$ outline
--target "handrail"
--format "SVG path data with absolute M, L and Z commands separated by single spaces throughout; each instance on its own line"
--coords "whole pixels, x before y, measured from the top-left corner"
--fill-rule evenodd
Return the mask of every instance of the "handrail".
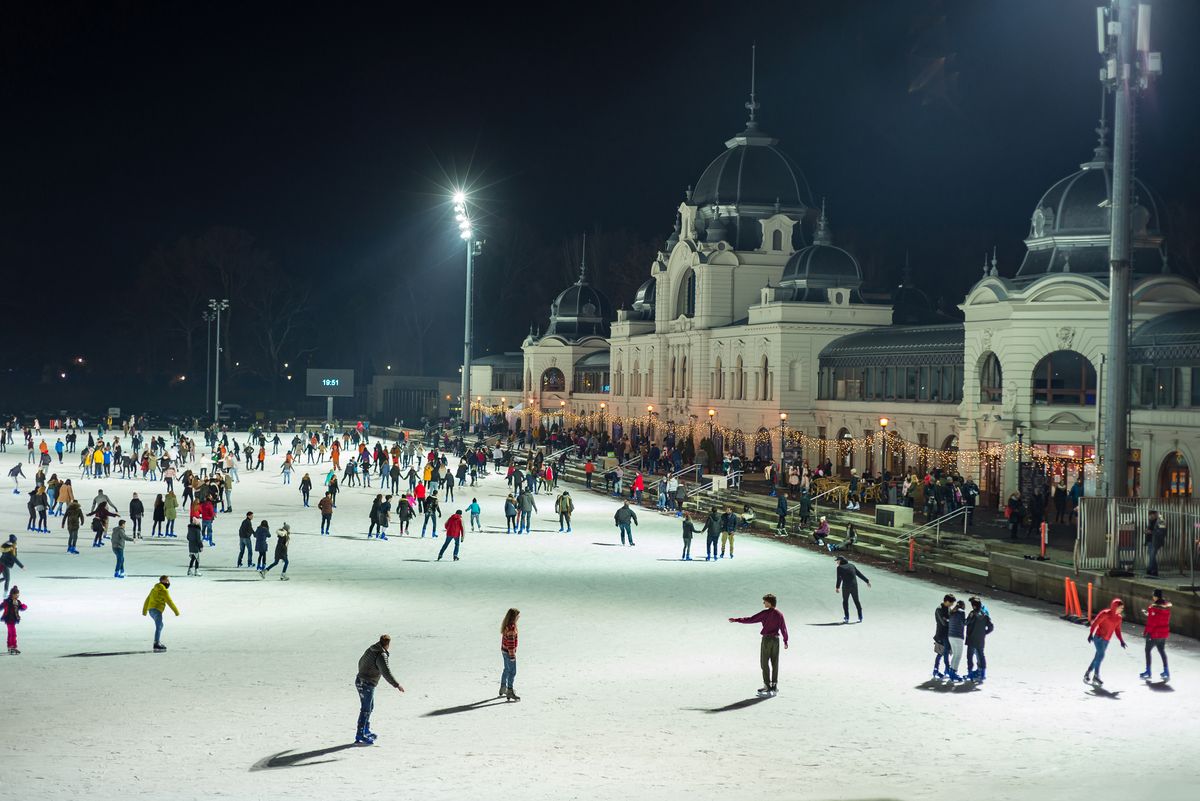
M 641 461 L 641 457 L 642 456 L 638 455 L 624 462 L 619 463 L 618 467 L 624 468 L 635 463 Z
M 694 464 L 677 472 L 668 474 L 668 478 L 675 477 L 673 478 L 678 478 L 696 470 L 702 476 L 701 464 Z
M 963 517 L 963 533 L 967 534 L 967 525 L 969 518 L 968 513 L 971 507 L 964 505 L 942 516 L 911 530 L 907 534 L 907 539 L 912 540 L 920 533 L 932 528 L 935 532 L 935 543 L 940 546 L 940 529 L 943 523 L 957 516 Z
M 566 447 L 549 454 L 545 457 L 545 461 L 549 461 L 555 459 L 562 454 L 568 451 L 577 451 L 577 445 L 570 445 Z
M 845 488 L 841 485 L 838 485 L 822 492 L 815 496 L 813 496 L 809 499 L 815 507 L 817 500 L 827 495 L 834 493 L 838 493 Z M 837 506 L 839 510 L 842 508 L 841 501 L 841 495 L 839 494 L 837 498 Z
M 710 478 L 707 483 L 701 482 L 697 484 L 697 486 L 687 492 L 687 497 L 689 498 L 706 490 L 710 490 L 712 487 L 712 481 Z

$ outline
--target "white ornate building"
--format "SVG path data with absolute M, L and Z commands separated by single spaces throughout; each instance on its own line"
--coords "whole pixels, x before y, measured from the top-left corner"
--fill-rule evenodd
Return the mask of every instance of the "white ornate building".
M 694 423 L 697 437 L 706 435 L 710 408 L 726 448 L 777 459 L 782 412 L 788 428 L 827 442 L 806 459 L 833 458 L 842 470 L 879 471 L 884 467 L 879 445 L 836 448 L 831 441 L 865 441 L 886 415 L 895 443 L 886 456 L 890 472 L 922 469 L 927 449 L 958 452 L 958 468 L 978 479 L 988 499 L 996 503 L 1016 485 L 1016 458 L 981 457 L 978 449 L 1015 455 L 1017 439 L 1062 460 L 1034 470 L 1076 474 L 1096 453 L 1098 407 L 1107 341 L 1110 156 L 1102 138 L 1091 159 L 1049 189 L 1034 207 L 1025 259 L 1012 279 L 999 276 L 994 259 L 960 306 L 961 320 L 937 314 L 908 280 L 890 299 L 864 296 L 860 267 L 850 253 L 836 246 L 824 208 L 817 209 L 801 170 L 757 124 L 752 103 L 750 121 L 708 166 L 677 211 L 675 228 L 628 309 L 619 310 L 609 329 L 608 301 L 587 283 L 585 273 L 554 302 L 546 334 L 527 338 L 523 344 L 521 393 L 482 389 L 511 385 L 516 354 L 502 372 L 482 363 L 472 373 L 473 386 L 486 403 L 533 404 L 544 413 L 593 414 L 604 405 L 612 419 L 644 418 L 652 405 L 655 422 Z M 1130 487 L 1140 495 L 1191 494 L 1190 464 L 1200 456 L 1200 289 L 1169 268 L 1156 199 L 1138 182 L 1135 197 Z

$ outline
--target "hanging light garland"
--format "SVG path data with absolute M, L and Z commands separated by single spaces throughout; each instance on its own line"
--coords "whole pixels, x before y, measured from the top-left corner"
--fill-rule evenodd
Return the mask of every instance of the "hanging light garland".
M 904 440 L 895 431 L 875 432 L 856 437 L 828 438 L 815 437 L 789 427 L 783 433 L 788 448 L 824 455 L 840 461 L 850 452 L 861 452 L 864 456 L 877 450 L 885 437 L 889 456 L 903 454 L 905 464 L 919 464 L 974 472 L 987 463 L 1020 461 L 1062 466 L 1094 464 L 1094 457 L 1057 456 L 1034 444 L 1003 443 L 976 450 L 940 449 Z M 505 404 L 488 405 L 473 402 L 472 408 L 488 416 L 518 412 L 534 428 L 541 417 L 550 417 L 554 423 L 561 419 L 569 429 L 580 426 L 595 428 L 619 425 L 625 430 L 635 429 L 645 431 L 654 428 L 677 438 L 691 438 L 711 425 L 714 434 L 733 444 L 773 444 L 781 436 L 778 429 L 759 430 L 750 434 L 709 421 L 680 423 L 660 420 L 655 413 L 632 416 L 617 415 L 602 409 L 581 414 L 567 410 L 547 411 L 528 405 L 519 410 Z

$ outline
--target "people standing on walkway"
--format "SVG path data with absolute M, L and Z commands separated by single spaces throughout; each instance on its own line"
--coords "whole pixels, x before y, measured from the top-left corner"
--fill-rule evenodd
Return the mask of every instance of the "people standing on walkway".
M 1172 603 L 1165 601 L 1163 589 L 1154 589 L 1154 600 L 1146 610 L 1145 639 L 1145 659 L 1146 669 L 1139 677 L 1148 681 L 1151 677 L 1152 651 L 1156 648 L 1160 655 L 1163 667 L 1160 677 L 1165 680 L 1169 680 L 1168 660 L 1165 648 L 1170 632 L 1170 620 Z
M 760 665 L 762 670 L 764 686 L 757 692 L 761 695 L 777 693 L 777 686 L 780 653 L 779 649 L 780 635 L 785 651 L 788 647 L 788 634 L 784 616 L 777 608 L 777 597 L 772 594 L 763 595 L 763 610 L 750 617 L 729 618 L 729 622 L 747 624 L 761 623 Z
M 162 575 L 156 585 L 152 588 L 144 602 L 142 614 L 151 617 L 155 625 L 153 651 L 166 651 L 166 646 L 161 643 L 161 634 L 163 627 L 162 615 L 168 605 L 177 617 L 181 614 L 169 595 L 170 580 L 168 576 Z
M 625 499 L 614 515 L 615 524 L 618 528 L 620 533 L 621 544 L 625 546 L 627 536 L 630 547 L 635 545 L 632 533 L 632 526 L 638 525 L 638 520 L 636 514 L 629 504 L 629 500 Z
M 1165 544 L 1166 540 L 1166 528 L 1157 511 L 1152 509 L 1149 513 L 1145 536 L 1145 545 L 1148 550 L 1148 558 L 1146 576 L 1158 577 L 1158 554 Z
M 973 597 L 969 599 L 972 609 L 967 618 L 966 624 L 967 628 L 966 638 L 968 678 L 977 682 L 983 682 L 986 678 L 985 639 L 994 629 L 989 613 L 979 597 Z
M 453 541 L 454 548 L 453 553 L 453 561 L 459 561 L 459 547 L 464 535 L 462 519 L 461 517 L 462 511 L 457 509 L 445 522 L 445 526 L 446 538 L 438 554 L 437 560 L 440 561 L 451 541 Z
M 502 674 L 500 684 L 499 697 L 504 697 L 511 701 L 519 701 L 520 697 L 515 694 L 514 683 L 517 668 L 516 661 L 516 652 L 518 645 L 518 623 L 520 612 L 514 608 L 510 608 L 502 621 L 501 632 Z
M 291 580 L 286 574 L 289 564 L 288 554 L 291 532 L 288 524 L 284 523 L 281 528 L 276 531 L 276 542 L 274 552 L 274 562 L 259 571 L 260 578 L 265 578 L 265 574 L 282 561 L 283 565 L 280 576 L 281 581 Z
M 1104 685 L 1100 675 L 1100 669 L 1109 643 L 1114 633 L 1123 649 L 1127 647 L 1122 635 L 1121 629 L 1124 607 L 1123 601 L 1119 598 L 1114 598 L 1111 602 L 1109 608 L 1103 610 L 1096 615 L 1089 628 L 1088 642 L 1094 644 L 1095 654 L 1084 676 L 1084 681 L 1100 686 Z
M 404 689 L 395 679 L 390 669 L 389 661 L 390 635 L 382 634 L 378 642 L 369 647 L 359 659 L 355 685 L 360 700 L 360 704 L 355 743 L 361 745 L 372 745 L 376 740 L 376 734 L 370 730 L 370 718 L 373 710 L 374 694 L 381 677 L 399 691 L 404 693 Z
M 20 599 L 20 589 L 14 585 L 0 604 L 0 620 L 5 623 L 7 631 L 7 646 L 9 655 L 19 655 L 16 626 L 21 622 L 21 613 L 29 608 Z
M 842 605 L 844 616 L 843 623 L 849 623 L 849 601 L 853 599 L 859 622 L 863 621 L 862 607 L 859 598 L 857 580 L 861 579 L 870 587 L 870 581 L 859 571 L 857 567 L 842 556 L 837 556 L 837 560 L 835 592 L 840 592 L 842 596 Z

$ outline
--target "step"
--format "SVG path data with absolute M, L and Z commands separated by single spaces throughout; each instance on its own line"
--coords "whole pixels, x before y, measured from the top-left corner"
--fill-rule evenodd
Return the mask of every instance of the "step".
M 970 581 L 982 581 L 986 582 L 989 576 L 988 570 L 968 566 L 953 562 L 936 561 L 929 564 L 930 568 L 954 577 Z

